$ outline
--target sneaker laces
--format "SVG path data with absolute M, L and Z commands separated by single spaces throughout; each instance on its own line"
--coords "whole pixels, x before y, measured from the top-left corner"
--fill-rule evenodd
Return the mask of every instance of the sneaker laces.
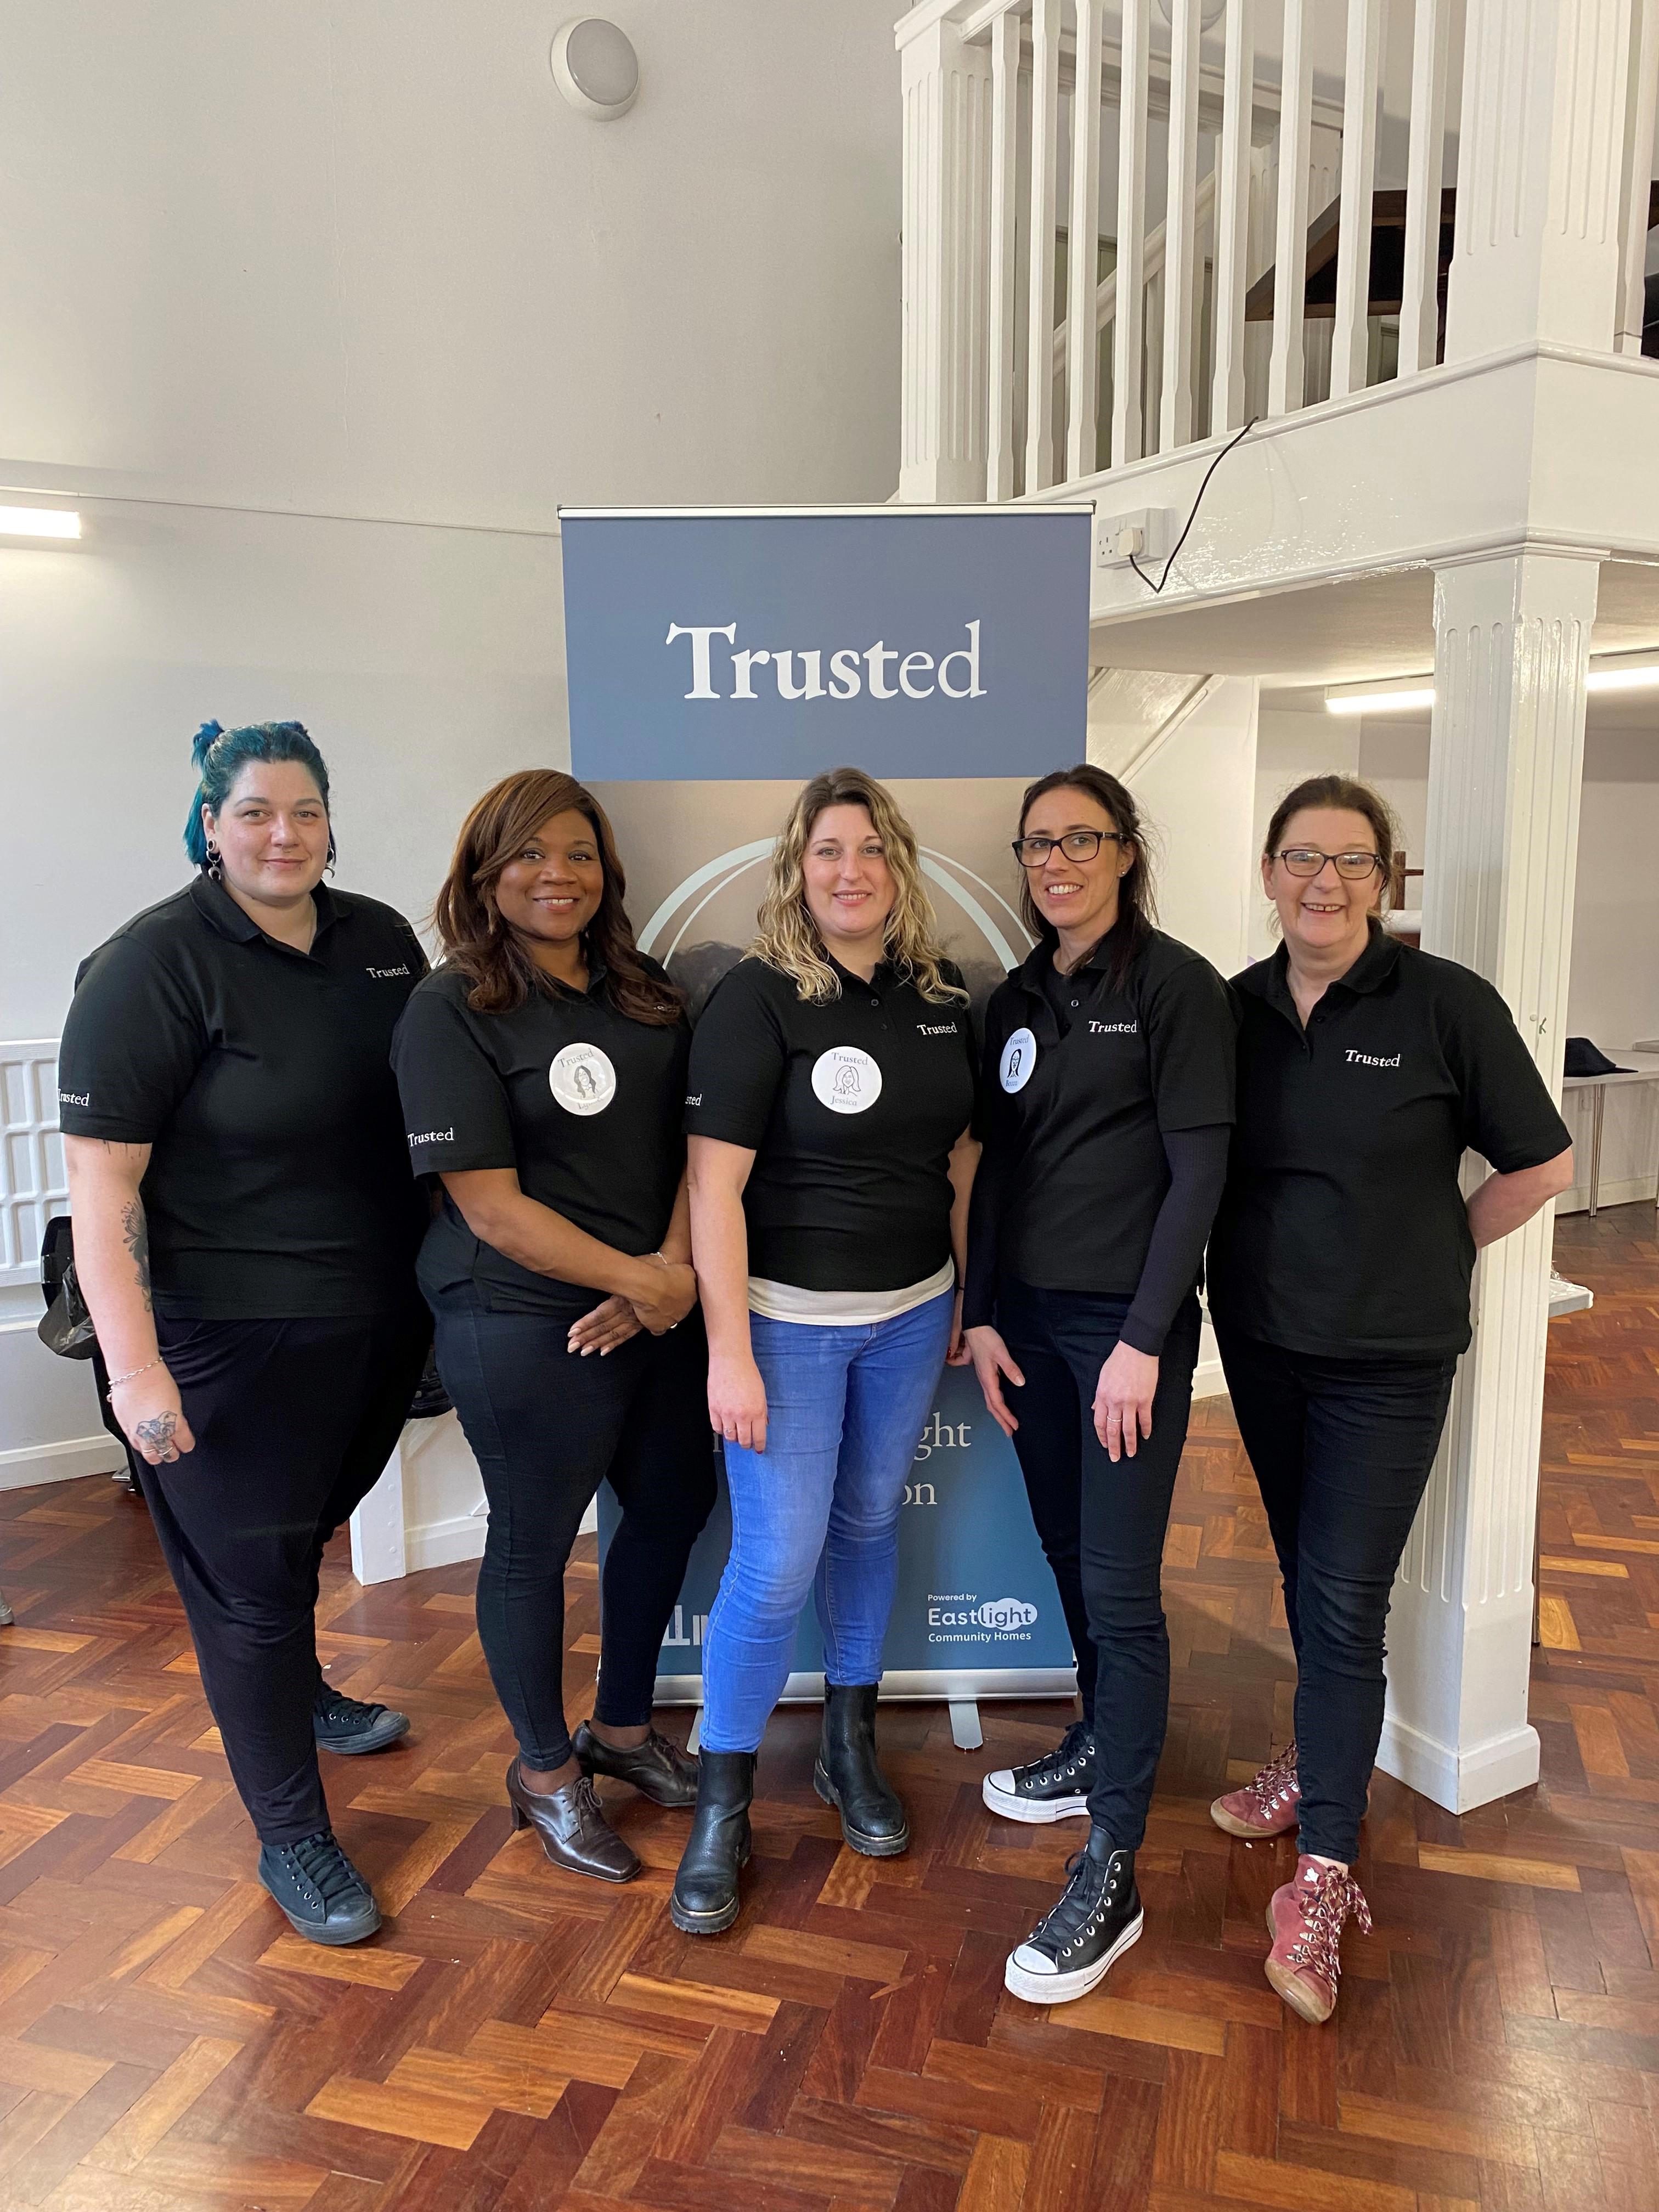
M 1086 1723 L 1081 1721 L 1073 1723 L 1059 1746 L 1038 1759 L 1016 1770 L 1016 1782 L 1029 1781 L 1033 1786 L 1083 1773 L 1092 1761 L 1094 1748 L 1093 1736 Z
M 326 1829 L 287 1847 L 298 1868 L 322 1899 L 325 1905 L 365 1887 L 361 1876 L 347 1857 L 331 1829 Z
M 1244 1787 L 1264 1817 L 1271 1814 L 1285 1789 L 1297 1784 L 1297 1747 L 1293 1739 L 1283 1750 L 1271 1758 L 1269 1761 Z
M 356 1699 L 325 1681 L 320 1684 L 313 1700 L 313 1714 L 326 1723 L 356 1721 L 381 1709 L 378 1706 Z
M 1314 1881 L 1297 1883 L 1295 1891 L 1304 1919 L 1303 1930 L 1287 1954 L 1291 1965 L 1307 1967 L 1334 1987 L 1340 1976 L 1340 1940 L 1348 1917 L 1355 1917 L 1363 1933 L 1370 1934 L 1373 1922 L 1366 1899 L 1352 1875 L 1335 1868 L 1320 1867 Z
M 1091 1858 L 1085 1848 L 1066 1862 L 1067 1887 L 1060 1899 L 1025 1940 L 1034 1944 L 1045 1940 L 1055 1948 L 1057 1955 L 1065 1956 L 1083 1942 L 1103 1921 L 1105 1908 L 1116 1901 L 1119 1870 L 1116 1855 L 1104 1864 Z

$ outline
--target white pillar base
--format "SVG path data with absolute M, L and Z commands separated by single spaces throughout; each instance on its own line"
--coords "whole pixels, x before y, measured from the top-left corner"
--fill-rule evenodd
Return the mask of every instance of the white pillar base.
M 1386 1719 L 1376 1762 L 1381 1770 L 1447 1810 L 1459 1814 L 1533 1785 L 1540 1778 L 1540 1739 L 1531 1724 L 1522 1724 L 1487 1741 L 1462 1746 L 1435 1741 L 1402 1718 L 1391 1715 Z

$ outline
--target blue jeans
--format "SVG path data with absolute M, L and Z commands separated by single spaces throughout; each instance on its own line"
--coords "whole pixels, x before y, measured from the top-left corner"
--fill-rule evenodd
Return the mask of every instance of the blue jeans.
M 889 1321 L 868 1326 L 817 1326 L 751 1316 L 751 1342 L 768 1399 L 768 1440 L 764 1454 L 727 1443 L 724 1451 L 732 1519 L 732 1548 L 704 1632 L 702 1747 L 713 1752 L 755 1752 L 790 1671 L 797 1622 L 810 1585 L 814 1590 L 829 1682 L 839 1687 L 877 1683 L 896 1579 L 897 1526 L 907 1479 L 947 1351 L 953 1294 L 947 1292 Z

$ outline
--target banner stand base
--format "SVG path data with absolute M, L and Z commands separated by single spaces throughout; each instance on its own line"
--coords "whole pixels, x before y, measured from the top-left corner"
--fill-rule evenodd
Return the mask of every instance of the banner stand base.
M 980 1720 L 977 1699 L 953 1698 L 949 1704 L 949 1712 L 953 1741 L 959 1749 L 969 1752 L 981 1748 L 984 1739 Z
M 1028 1700 L 1077 1697 L 1075 1666 L 1042 1668 L 887 1669 L 879 1686 L 882 1702 L 944 1702 L 952 1708 L 953 1735 L 958 1705 L 975 1714 L 971 1724 L 977 1729 L 976 1703 L 988 1699 Z M 659 1674 L 654 1682 L 653 1702 L 659 1705 L 698 1707 L 693 1731 L 699 1727 L 704 1692 L 702 1674 Z M 780 1702 L 783 1704 L 821 1703 L 824 1694 L 823 1674 L 793 1671 L 787 1678 Z M 981 1737 L 963 1748 L 977 1748 Z

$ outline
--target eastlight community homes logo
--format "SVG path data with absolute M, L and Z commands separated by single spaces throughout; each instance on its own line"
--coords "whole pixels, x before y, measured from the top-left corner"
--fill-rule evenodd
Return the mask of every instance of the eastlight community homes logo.
M 1014 1597 L 980 1600 L 975 1593 L 930 1595 L 927 1611 L 929 1643 L 1030 1642 L 1030 1628 L 1039 1618 L 1037 1607 Z

